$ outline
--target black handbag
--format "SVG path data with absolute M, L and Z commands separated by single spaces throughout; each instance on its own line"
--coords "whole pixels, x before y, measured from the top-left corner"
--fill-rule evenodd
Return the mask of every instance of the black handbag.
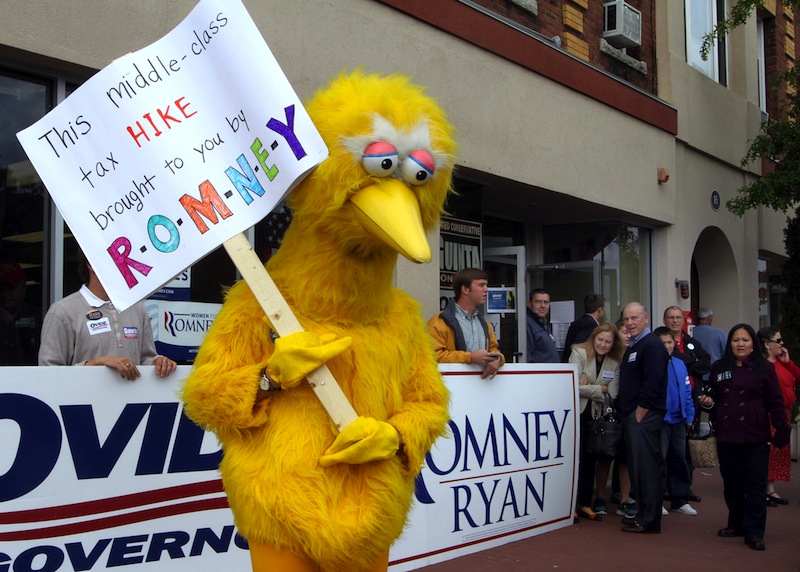
M 618 419 L 611 404 L 610 396 L 606 395 L 606 401 L 603 414 L 599 417 L 590 420 L 586 434 L 585 452 L 592 456 L 603 459 L 614 458 L 621 452 L 622 443 L 623 427 L 622 422 Z

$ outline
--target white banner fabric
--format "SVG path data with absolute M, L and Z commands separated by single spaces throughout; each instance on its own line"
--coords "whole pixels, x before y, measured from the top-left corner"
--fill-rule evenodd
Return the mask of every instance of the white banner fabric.
M 250 562 L 245 541 L 237 536 L 216 467 L 222 455 L 216 440 L 185 418 L 177 392 L 190 367 L 182 366 L 166 381 L 155 376 L 152 366 L 141 366 L 143 377 L 128 383 L 104 367 L 3 367 L 0 406 L 0 555 L 0 570 L 35 572 L 103 570 L 125 565 L 152 571 L 247 570 Z M 392 549 L 389 560 L 393 571 L 410 570 L 571 525 L 577 482 L 577 374 L 573 365 L 507 364 L 494 380 L 482 380 L 473 366 L 444 366 L 440 369 L 452 393 L 450 435 L 437 441 L 418 480 L 415 501 L 405 533 Z

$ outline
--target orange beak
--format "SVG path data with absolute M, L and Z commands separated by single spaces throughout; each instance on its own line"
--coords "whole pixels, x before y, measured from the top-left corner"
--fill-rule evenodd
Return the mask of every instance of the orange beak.
M 350 200 L 355 207 L 354 211 L 358 220 L 368 232 L 411 261 L 417 263 L 429 262 L 432 258 L 431 251 L 421 219 L 419 203 L 415 195 L 407 185 L 398 179 L 386 179 L 358 191 Z

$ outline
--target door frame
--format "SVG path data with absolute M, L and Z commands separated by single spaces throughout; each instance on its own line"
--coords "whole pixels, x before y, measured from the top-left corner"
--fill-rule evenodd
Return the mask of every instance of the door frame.
M 521 246 L 495 247 L 488 247 L 483 249 L 483 256 L 484 260 L 500 264 L 516 266 L 516 281 L 515 286 L 517 294 L 516 314 L 517 324 L 517 350 L 524 358 L 527 348 L 526 311 L 527 307 L 527 271 L 525 247 Z M 526 303 L 520 303 L 523 299 Z

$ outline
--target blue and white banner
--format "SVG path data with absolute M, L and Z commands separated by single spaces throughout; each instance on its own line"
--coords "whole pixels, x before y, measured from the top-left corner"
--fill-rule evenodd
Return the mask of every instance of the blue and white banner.
M 425 466 L 417 481 L 415 502 L 404 534 L 393 546 L 390 556 L 393 571 L 411 570 L 572 525 L 577 486 L 578 408 L 577 370 L 570 364 L 506 364 L 492 380 L 481 380 L 475 365 L 443 365 L 439 367 L 451 393 L 450 436 L 438 440 L 426 458 Z
M 177 391 L 190 369 L 183 365 L 167 380 L 156 377 L 152 366 L 141 366 L 142 379 L 127 383 L 105 367 L 3 367 L 0 394 L 0 557 L 0 572 L 42 572 L 103 570 L 127 565 L 143 570 L 187 571 L 227 569 L 248 571 L 250 564 L 246 542 L 237 535 L 217 471 L 222 452 L 214 436 L 201 430 L 183 415 Z M 393 571 L 409 570 L 571 525 L 577 481 L 577 374 L 573 365 L 506 364 L 494 380 L 482 380 L 473 366 L 441 366 L 441 371 L 452 393 L 450 435 L 437 441 L 418 480 L 416 498 L 405 533 L 392 549 L 389 562 Z
M 206 334 L 222 305 L 208 303 L 164 301 L 147 299 L 146 306 L 151 316 L 151 323 L 155 323 L 154 337 L 157 353 L 167 356 L 176 361 L 193 362 Z

